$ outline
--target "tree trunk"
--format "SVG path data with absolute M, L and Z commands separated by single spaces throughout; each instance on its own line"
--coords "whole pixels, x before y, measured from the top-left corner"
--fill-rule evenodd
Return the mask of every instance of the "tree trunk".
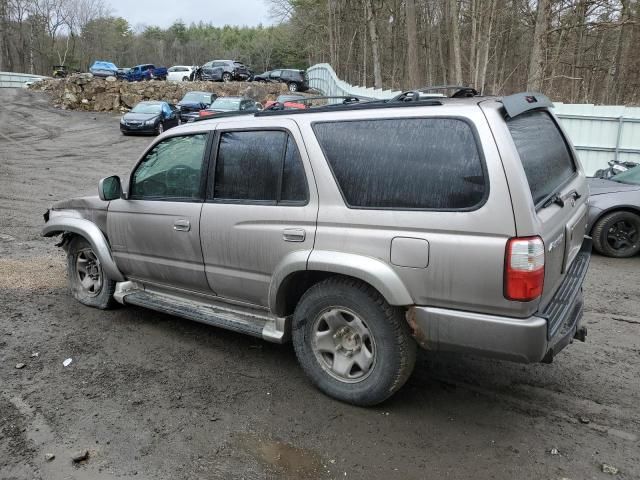
M 0 0 L 0 71 L 3 71 L 5 68 L 5 57 L 8 52 L 6 47 L 8 39 L 7 30 L 7 26 L 8 24 L 7 19 L 8 11 L 7 4 L 7 0 Z
M 408 77 L 409 88 L 418 88 L 422 86 L 422 80 L 420 74 L 420 63 L 418 56 L 417 22 L 416 13 L 415 0 L 406 0 L 405 6 L 406 16 L 407 48 Z
M 461 58 L 458 11 L 457 0 L 447 0 L 447 11 L 449 19 L 449 72 L 451 80 L 457 85 L 462 85 L 462 73 Z
M 496 0 L 488 0 L 489 4 L 483 13 L 483 30 L 481 50 L 482 53 L 481 58 L 479 82 L 475 87 L 480 93 L 484 93 L 490 46 L 491 39 L 491 35 L 495 12 Z
M 626 40 L 628 28 L 626 23 L 629 19 L 629 12 L 630 0 L 622 0 L 622 9 L 620 19 L 621 24 L 617 40 L 616 52 L 613 76 L 613 86 L 611 98 L 615 104 L 619 103 L 624 97 L 624 86 L 622 82 L 623 72 L 623 59 L 625 52 Z
M 372 0 L 365 0 L 367 22 L 371 41 L 372 56 L 374 75 L 374 87 L 381 89 L 382 87 L 382 83 L 381 62 L 379 52 L 379 45 L 378 34 L 375 15 L 373 8 Z
M 550 0 L 538 0 L 535 26 L 531 50 L 527 81 L 527 90 L 532 91 L 538 91 L 542 90 L 544 77 L 544 52 L 546 45 L 546 38 L 548 18 L 550 9 Z

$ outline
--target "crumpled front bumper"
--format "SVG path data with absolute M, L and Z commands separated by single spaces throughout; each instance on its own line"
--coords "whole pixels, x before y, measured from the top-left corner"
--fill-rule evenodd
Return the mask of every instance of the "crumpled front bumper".
M 482 314 L 434 307 L 410 307 L 407 312 L 407 319 L 420 346 L 428 350 L 461 352 L 526 363 L 541 362 L 551 362 L 554 357 L 575 338 L 584 341 L 587 329 L 581 326 L 583 311 L 583 301 L 582 284 L 587 273 L 591 252 L 591 239 L 586 237 L 581 250 L 568 270 L 562 283 L 545 309 L 528 318 L 524 319 Z

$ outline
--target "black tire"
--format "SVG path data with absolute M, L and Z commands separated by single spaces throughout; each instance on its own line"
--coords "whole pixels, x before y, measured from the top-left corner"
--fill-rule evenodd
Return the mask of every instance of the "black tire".
M 156 135 L 158 135 L 162 134 L 165 130 L 165 129 L 164 125 L 162 121 L 160 121 L 157 126 L 156 129 Z
M 74 236 L 71 240 L 67 248 L 67 272 L 70 291 L 71 295 L 82 304 L 99 309 L 107 309 L 115 307 L 118 303 L 113 299 L 113 294 L 115 290 L 116 282 L 108 278 L 102 269 L 99 263 L 91 266 L 93 273 L 100 277 L 100 288 L 87 288 L 81 281 L 87 276 L 85 268 L 85 276 L 84 278 L 79 270 L 78 264 L 83 264 L 83 259 L 92 258 L 96 258 L 91 245 L 85 238 L 78 236 Z
M 635 256 L 640 250 L 640 215 L 627 211 L 616 211 L 607 214 L 597 221 L 592 231 L 592 235 L 594 247 L 599 253 L 606 256 L 618 258 L 625 258 Z
M 298 92 L 299 88 L 297 83 L 293 82 L 290 82 L 288 85 L 288 90 L 291 92 Z
M 231 73 L 227 72 L 224 72 L 222 76 L 222 81 L 226 83 L 231 82 L 233 78 Z
M 390 306 L 379 293 L 369 286 L 359 281 L 340 277 L 332 277 L 313 286 L 303 295 L 294 312 L 292 335 L 293 344 L 299 363 L 315 385 L 324 393 L 339 400 L 356 405 L 369 406 L 383 402 L 404 385 L 414 368 L 417 347 L 401 308 Z M 328 368 L 327 353 L 319 353 L 315 338 L 324 333 L 317 326 L 322 323 L 324 316 L 336 311 L 344 310 L 354 314 L 350 322 L 362 318 L 369 335 L 367 348 L 372 352 L 372 364 L 359 378 L 342 380 Z M 327 330 L 331 336 L 328 340 L 334 342 L 342 327 L 336 334 L 333 330 Z M 368 340 L 361 340 L 360 346 L 364 347 Z M 332 362 L 336 364 L 336 353 Z M 354 370 L 350 369 L 348 375 Z
M 189 77 L 185 76 L 182 78 L 183 83 L 184 82 L 185 82 L 189 81 Z

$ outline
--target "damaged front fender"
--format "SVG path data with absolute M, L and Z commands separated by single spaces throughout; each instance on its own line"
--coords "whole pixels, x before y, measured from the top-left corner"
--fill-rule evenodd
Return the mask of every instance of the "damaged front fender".
M 66 233 L 71 233 L 79 235 L 85 238 L 91 245 L 94 252 L 98 258 L 105 273 L 111 279 L 120 282 L 126 280 L 118 268 L 111 254 L 110 248 L 106 238 L 100 228 L 90 221 L 74 215 L 73 212 L 64 212 L 50 211 L 48 214 L 48 220 L 42 231 L 42 235 L 46 237 L 50 237 Z

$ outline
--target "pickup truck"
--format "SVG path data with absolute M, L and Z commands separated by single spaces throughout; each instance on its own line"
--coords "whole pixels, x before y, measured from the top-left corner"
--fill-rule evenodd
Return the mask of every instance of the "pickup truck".
M 166 67 L 156 67 L 151 64 L 143 64 L 131 68 L 126 74 L 126 79 L 131 82 L 149 80 L 153 79 L 162 80 L 166 80 L 168 72 Z

